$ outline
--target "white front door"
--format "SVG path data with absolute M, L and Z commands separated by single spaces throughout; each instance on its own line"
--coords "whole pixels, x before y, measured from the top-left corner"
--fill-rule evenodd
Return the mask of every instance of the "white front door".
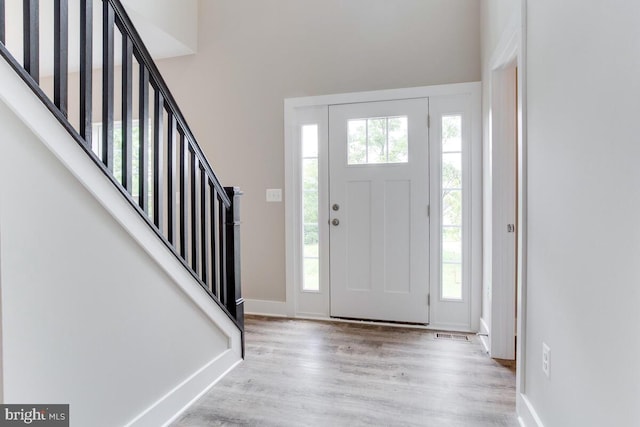
M 329 133 L 330 315 L 338 317 L 419 323 L 429 323 L 429 181 L 428 98 L 338 105 L 329 106 Z

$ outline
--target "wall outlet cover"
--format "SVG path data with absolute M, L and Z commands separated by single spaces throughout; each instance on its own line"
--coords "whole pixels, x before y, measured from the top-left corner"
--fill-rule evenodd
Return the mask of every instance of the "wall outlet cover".
M 547 378 L 550 378 L 550 350 L 549 346 L 545 343 L 543 341 L 542 348 L 542 368 L 543 372 Z
M 282 189 L 267 189 L 266 192 L 266 201 L 269 202 L 281 202 L 282 200 Z

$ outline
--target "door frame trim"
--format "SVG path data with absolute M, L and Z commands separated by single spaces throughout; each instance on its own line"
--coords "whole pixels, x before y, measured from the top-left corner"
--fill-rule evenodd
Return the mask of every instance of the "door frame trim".
M 491 94 L 491 77 L 494 70 L 503 66 L 514 60 L 517 61 L 517 85 L 518 95 L 516 103 L 517 109 L 518 138 L 517 145 L 517 209 L 516 282 L 517 286 L 516 295 L 517 316 L 516 323 L 517 338 L 516 343 L 516 410 L 520 424 L 528 426 L 542 426 L 540 419 L 527 397 L 525 372 L 526 366 L 527 322 L 527 269 L 528 265 L 527 244 L 528 235 L 527 208 L 527 61 L 527 0 L 520 0 L 514 11 L 506 28 L 501 35 L 498 44 L 491 57 L 484 78 L 488 80 L 488 94 Z M 485 122 L 483 132 L 490 132 L 490 125 Z
M 298 181 L 299 173 L 299 148 L 296 143 L 298 139 L 296 135 L 296 110 L 311 107 L 319 107 L 332 105 L 395 100 L 466 94 L 471 96 L 473 105 L 472 118 L 472 131 L 481 138 L 481 115 L 480 110 L 481 82 L 462 83 L 394 89 L 313 96 L 308 97 L 288 98 L 284 100 L 285 188 L 285 200 L 286 298 L 286 313 L 288 317 L 300 317 L 329 318 L 329 305 L 323 313 L 299 313 L 297 309 L 297 289 L 300 284 L 298 278 L 301 266 L 301 257 L 300 248 L 296 239 L 299 234 L 297 231 L 300 226 L 298 214 L 300 185 Z M 472 323 L 470 330 L 477 330 L 480 317 L 481 301 L 481 286 L 472 286 L 472 299 L 471 303 Z M 472 257 L 472 276 L 481 271 L 481 253 Z

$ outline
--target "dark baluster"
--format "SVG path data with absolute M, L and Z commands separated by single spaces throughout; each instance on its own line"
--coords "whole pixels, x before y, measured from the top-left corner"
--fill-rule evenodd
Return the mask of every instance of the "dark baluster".
M 133 75 L 132 71 L 133 53 L 133 45 L 131 40 L 124 32 L 122 35 L 122 128 L 122 182 L 126 190 L 131 194 L 132 192 L 132 158 L 133 144 L 132 140 L 133 136 L 132 92 L 132 85 Z
M 55 0 L 54 3 L 54 103 L 66 118 L 67 114 L 68 86 L 67 88 L 68 78 L 68 0 Z
M 113 9 L 108 1 L 103 1 L 103 72 L 102 115 L 102 161 L 109 170 L 113 172 L 113 129 L 114 107 L 114 13 Z
M 159 90 L 155 87 L 154 106 L 154 134 L 153 157 L 153 165 L 154 163 L 153 174 L 154 187 L 153 196 L 153 209 L 154 223 L 158 229 L 162 231 L 163 223 L 163 210 L 162 206 L 163 198 L 163 172 L 164 174 L 163 161 L 164 157 L 162 135 L 163 137 L 163 109 L 164 103 L 162 95 Z
M 197 203 L 198 187 L 198 176 L 197 172 L 199 168 L 199 162 L 194 151 L 190 146 L 191 162 L 191 167 L 190 171 L 191 175 L 191 181 L 190 185 L 191 191 L 191 242 L 192 244 L 191 263 L 193 271 L 197 274 L 198 270 L 199 258 L 198 253 L 200 244 L 199 241 L 197 222 L 198 222 Z
M 226 229 L 226 208 L 219 194 L 218 196 L 219 200 L 218 206 L 219 206 L 218 216 L 219 242 L 219 268 L 220 282 L 219 299 L 222 304 L 226 306 L 227 302 L 227 271 L 226 253 L 227 247 L 226 240 L 227 236 Z
M 216 247 L 218 241 L 216 231 L 216 209 L 217 193 L 214 184 L 209 180 L 210 198 L 210 237 L 211 259 L 211 290 L 214 295 L 218 295 L 216 267 L 216 258 L 217 254 Z
M 207 284 L 207 277 L 208 249 L 206 227 L 207 220 L 206 215 L 206 195 L 207 179 L 204 167 L 202 164 L 200 167 L 200 218 L 201 262 L 201 276 L 203 283 Z
M 139 67 L 139 136 L 140 140 L 139 145 L 139 204 L 144 212 L 148 212 L 148 136 L 149 100 L 149 76 L 148 71 L 141 61 Z
M 5 34 L 5 0 L 0 0 L 0 43 L 4 44 L 6 43 Z
M 167 174 L 167 227 L 167 236 L 170 243 L 175 246 L 175 169 L 174 165 L 175 161 L 175 133 L 176 123 L 175 116 L 168 112 L 168 127 L 167 150 L 167 162 L 166 166 Z
M 93 15 L 93 0 L 81 0 L 80 3 L 80 90 L 80 134 L 89 148 L 91 144 L 92 137 L 91 133 L 92 129 L 92 71 Z
M 36 83 L 39 82 L 39 0 L 23 0 L 23 66 L 35 81 Z
M 187 187 L 188 173 L 187 169 L 188 155 L 188 143 L 184 135 L 180 129 L 179 132 L 180 147 L 179 168 L 179 205 L 180 209 L 179 213 L 180 241 L 180 254 L 185 261 L 187 261 L 188 235 L 187 201 Z
M 236 319 L 242 330 L 244 329 L 244 300 L 241 295 L 241 277 L 240 246 L 240 198 L 242 194 L 238 187 L 225 187 L 225 191 L 231 201 L 231 205 L 228 210 L 229 214 L 227 217 L 226 228 L 226 257 L 227 261 L 226 268 L 227 289 L 226 298 L 226 306 L 232 316 Z M 244 354 L 244 337 L 243 339 L 243 356 Z

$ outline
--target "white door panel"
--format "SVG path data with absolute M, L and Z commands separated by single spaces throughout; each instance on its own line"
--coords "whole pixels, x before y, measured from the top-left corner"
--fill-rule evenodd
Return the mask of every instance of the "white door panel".
M 338 105 L 329 107 L 330 207 L 329 216 L 336 223 L 330 226 L 330 260 L 331 316 L 420 323 L 428 323 L 429 261 L 429 159 L 427 121 L 429 104 L 426 98 L 406 100 Z

